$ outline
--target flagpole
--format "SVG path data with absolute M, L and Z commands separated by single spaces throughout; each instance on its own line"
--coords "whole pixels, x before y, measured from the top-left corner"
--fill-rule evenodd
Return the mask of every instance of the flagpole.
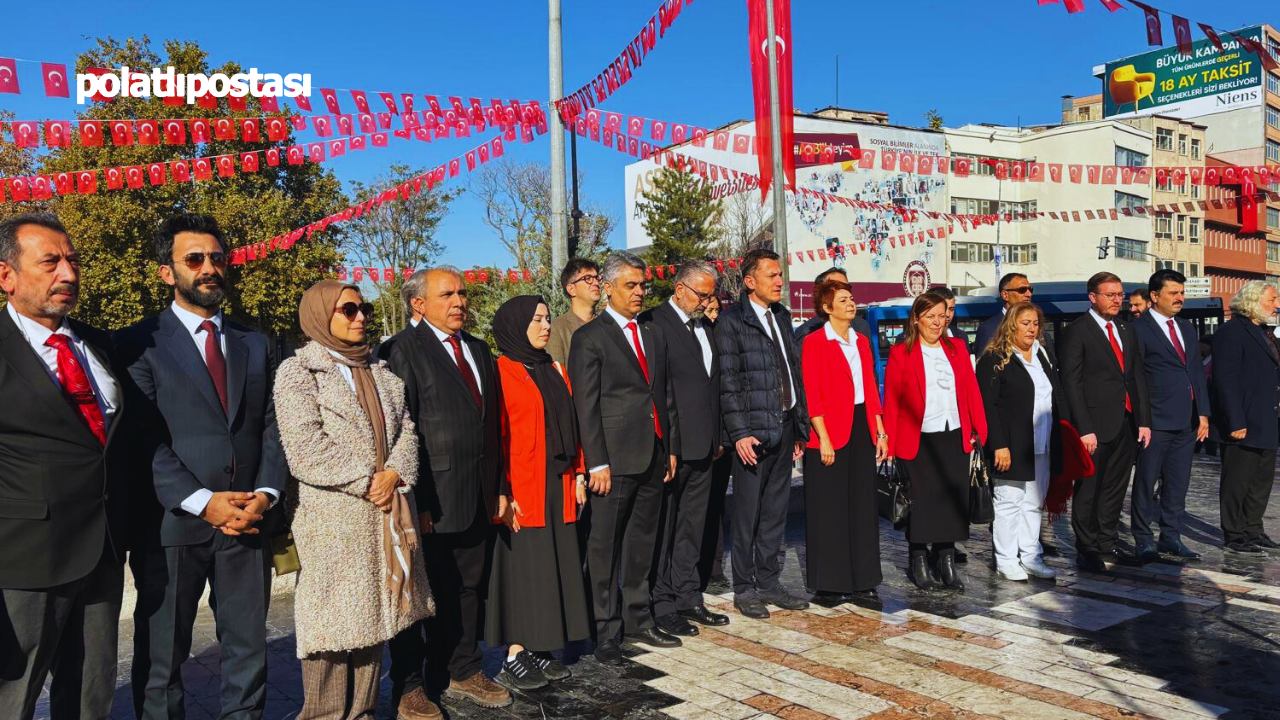
M 561 119 L 554 102 L 563 97 L 563 81 L 561 7 L 561 0 L 549 0 L 549 72 L 551 101 L 548 108 L 551 152 L 550 174 L 551 178 L 550 198 L 551 210 L 551 273 L 558 273 L 567 262 L 567 234 L 565 144 Z
M 783 281 L 782 301 L 786 307 L 791 307 L 790 288 L 789 256 L 786 221 L 786 181 L 783 165 L 783 152 L 793 152 L 792 148 L 782 148 L 780 97 L 774 4 L 774 0 L 764 0 L 766 11 L 767 52 L 770 102 L 773 200 L 774 224 L 774 250 L 779 255 Z

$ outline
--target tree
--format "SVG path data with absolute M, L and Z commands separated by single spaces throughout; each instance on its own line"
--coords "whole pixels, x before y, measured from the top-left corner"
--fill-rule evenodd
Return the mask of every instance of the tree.
M 653 190 L 644 194 L 644 200 L 636 206 L 642 218 L 642 225 L 653 242 L 643 258 L 651 265 L 678 265 L 690 259 L 702 259 L 717 244 L 720 234 L 721 203 L 712 197 L 712 185 L 696 175 L 665 167 L 653 176 Z M 646 301 L 647 306 L 652 307 L 669 298 L 675 288 L 670 279 L 658 279 L 655 273 L 653 289 Z
M 263 162 L 259 171 L 198 182 L 177 182 L 170 177 L 165 184 L 120 191 L 100 191 L 98 195 L 58 197 L 52 204 L 82 256 L 81 294 L 77 317 L 101 327 L 118 328 L 158 312 L 172 300 L 172 290 L 159 280 L 151 239 L 160 221 L 176 212 L 208 213 L 218 219 L 232 247 L 264 241 L 340 210 L 348 204 L 333 173 L 312 164 L 270 166 Z M 229 314 L 266 332 L 279 333 L 297 326 L 297 306 L 304 289 L 323 277 L 322 268 L 337 264 L 341 229 L 251 263 L 231 268 Z M 101 147 L 72 146 L 54 149 L 42 158 L 39 170 L 45 174 L 86 169 L 132 166 L 286 146 L 292 142 L 291 136 L 281 143 L 215 140 L 205 145 L 115 145 L 108 137 Z M 175 67 L 177 73 L 236 73 L 241 69 L 232 63 L 210 69 L 206 54 L 193 42 L 167 40 L 163 60 L 144 35 L 141 39 L 99 39 L 97 47 L 79 56 L 76 68 L 82 73 L 87 67 Z M 159 98 L 117 98 L 113 102 L 90 104 L 78 117 L 88 120 L 219 117 L 241 114 L 252 117 L 265 115 L 253 97 L 245 113 L 234 113 L 223 98 L 216 109 L 203 109 L 195 105 L 165 106 Z
M 936 109 L 928 109 L 924 115 L 928 128 L 934 130 L 941 130 L 944 126 L 944 119 Z
M 432 189 L 411 195 L 408 199 L 376 206 L 359 218 L 348 223 L 346 237 L 342 246 L 349 258 L 362 267 L 417 269 L 431 266 L 445 249 L 435 235 L 436 229 L 447 213 L 449 204 L 457 197 L 459 191 L 449 192 L 439 189 Z M 377 320 L 381 334 L 390 335 L 404 328 L 408 322 L 400 297 L 405 278 L 402 272 L 396 272 L 391 283 L 377 277 L 371 281 L 378 295 L 370 300 L 375 302 L 379 310 Z M 359 182 L 350 183 L 357 202 L 367 199 L 389 186 L 399 185 L 423 173 L 402 164 L 394 164 L 369 186 Z
M 711 251 L 713 258 L 733 258 L 742 257 L 751 250 L 762 247 L 772 247 L 772 215 L 767 212 L 766 207 L 755 192 L 739 192 L 722 201 L 722 211 L 720 217 L 718 241 Z M 719 277 L 718 290 L 724 297 L 736 299 L 742 291 L 741 275 L 738 271 L 727 268 Z

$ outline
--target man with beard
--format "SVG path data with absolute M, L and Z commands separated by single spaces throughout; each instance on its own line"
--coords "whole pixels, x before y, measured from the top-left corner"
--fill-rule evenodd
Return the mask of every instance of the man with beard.
M 174 289 L 174 301 L 167 310 L 118 333 L 117 344 L 143 408 L 145 435 L 138 441 L 137 484 L 155 492 L 153 497 L 138 497 L 132 503 L 139 516 L 130 564 L 138 590 L 132 680 L 135 710 L 139 719 L 182 718 L 185 713 L 181 666 L 190 654 L 194 618 L 207 581 L 212 587 L 212 600 L 221 652 L 221 718 L 259 720 L 266 700 L 266 617 L 271 581 L 268 520 L 282 496 L 287 470 L 276 427 L 271 388 L 275 365 L 268 337 L 225 319 L 220 308 L 225 298 L 228 247 L 214 218 L 186 213 L 162 222 L 154 238 L 160 277 Z
M 7 307 L 0 311 L 0 393 L 7 411 L 0 414 L 0 636 L 0 717 L 30 720 L 47 677 L 51 674 L 50 711 L 54 718 L 105 718 L 110 711 L 116 676 L 118 624 L 123 588 L 125 480 L 115 461 L 123 448 L 122 395 L 107 333 L 68 318 L 77 303 L 80 260 L 61 223 L 53 215 L 18 215 L 0 223 L 0 288 L 7 298 Z

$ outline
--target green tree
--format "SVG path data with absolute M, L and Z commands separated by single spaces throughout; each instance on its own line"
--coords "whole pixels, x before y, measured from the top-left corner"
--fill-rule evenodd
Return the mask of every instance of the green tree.
M 665 167 L 653 176 L 653 191 L 645 193 L 643 202 L 638 204 L 643 226 L 653 243 L 643 256 L 648 264 L 661 266 L 679 265 L 687 260 L 704 258 L 718 244 L 721 231 L 721 203 L 712 197 L 712 185 L 696 175 Z M 646 307 L 653 307 L 667 299 L 674 292 L 674 285 L 670 277 L 660 279 L 655 272 L 651 294 L 646 298 Z
M 934 130 L 941 130 L 944 126 L 944 120 L 940 113 L 935 109 L 930 109 L 926 111 L 924 115 L 928 128 Z
M 116 329 L 159 311 L 171 301 L 173 291 L 159 280 L 151 239 L 161 220 L 177 212 L 207 213 L 218 219 L 233 248 L 263 241 L 328 216 L 348 204 L 336 177 L 314 164 L 270 166 L 261 161 L 259 173 L 242 173 L 237 159 L 235 175 L 203 181 L 177 182 L 170 176 L 164 185 L 109 192 L 100 173 L 98 194 L 61 196 L 52 202 L 82 257 L 81 299 L 76 316 L 95 325 Z M 281 333 L 296 327 L 297 304 L 304 290 L 323 276 L 322 269 L 337 263 L 341 229 L 333 229 L 230 271 L 229 315 L 269 333 Z M 206 145 L 115 145 L 109 136 L 100 147 L 71 146 L 52 150 L 41 158 L 40 171 L 45 174 L 86 169 L 133 166 L 287 146 L 292 143 L 291 133 L 282 143 L 268 143 L 264 129 L 261 142 L 212 141 Z M 123 40 L 99 39 L 96 47 L 78 57 L 77 71 L 90 67 L 175 67 L 177 73 L 238 73 L 241 68 L 231 62 L 211 69 L 205 52 L 194 42 L 172 40 L 164 42 L 164 57 L 152 50 L 148 36 Z M 246 112 L 233 112 L 222 98 L 217 109 L 204 109 L 194 105 L 166 106 L 160 98 L 127 98 L 90 105 L 78 115 L 81 120 L 263 116 L 258 101 L 250 96 Z

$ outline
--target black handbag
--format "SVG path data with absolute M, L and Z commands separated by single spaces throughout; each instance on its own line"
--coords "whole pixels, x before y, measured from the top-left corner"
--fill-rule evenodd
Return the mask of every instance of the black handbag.
M 879 516 L 889 521 L 896 527 L 903 525 L 910 514 L 911 502 L 909 495 L 909 479 L 905 467 L 900 460 L 892 463 L 882 462 L 877 470 L 876 485 L 877 508 Z
M 994 519 L 994 510 L 992 486 L 987 471 L 981 448 L 976 445 L 970 455 L 969 517 L 971 524 L 984 525 L 992 523 Z

